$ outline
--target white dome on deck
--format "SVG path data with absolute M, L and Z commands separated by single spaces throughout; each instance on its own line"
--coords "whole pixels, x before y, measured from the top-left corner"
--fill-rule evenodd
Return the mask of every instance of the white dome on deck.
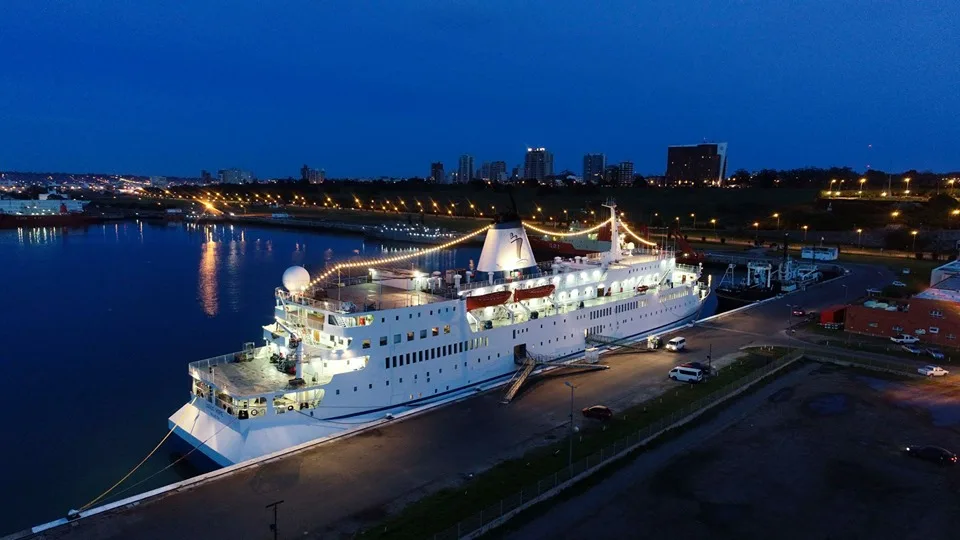
M 301 292 L 309 286 L 311 278 L 307 270 L 301 266 L 292 266 L 283 273 L 282 280 L 283 285 L 289 292 Z

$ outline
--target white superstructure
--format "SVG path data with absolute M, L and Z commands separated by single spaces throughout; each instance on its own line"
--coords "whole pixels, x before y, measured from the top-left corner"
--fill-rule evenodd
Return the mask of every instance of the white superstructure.
M 372 270 L 365 278 L 304 287 L 309 278 L 304 269 L 292 270 L 283 276 L 287 289 L 276 289 L 275 319 L 264 326 L 262 346 L 249 343 L 243 351 L 189 364 L 192 400 L 169 418 L 176 433 L 223 466 L 282 450 L 406 413 L 426 405 L 459 398 L 481 389 L 508 382 L 529 355 L 558 361 L 582 359 L 590 334 L 614 338 L 649 335 L 684 323 L 696 316 L 710 289 L 698 281 L 700 268 L 678 265 L 672 252 L 624 245 L 617 227 L 615 206 L 611 204 L 612 250 L 594 256 L 536 264 L 520 221 L 499 223 L 489 228 L 477 271 L 440 276 L 402 270 Z

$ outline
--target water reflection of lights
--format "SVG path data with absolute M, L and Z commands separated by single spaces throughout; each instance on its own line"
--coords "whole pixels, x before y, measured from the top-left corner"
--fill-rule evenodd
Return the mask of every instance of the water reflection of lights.
M 198 295 L 205 314 L 211 317 L 217 315 L 219 308 L 217 266 L 218 251 L 219 247 L 212 230 L 207 229 L 205 240 L 202 244 L 202 254 L 199 269 Z

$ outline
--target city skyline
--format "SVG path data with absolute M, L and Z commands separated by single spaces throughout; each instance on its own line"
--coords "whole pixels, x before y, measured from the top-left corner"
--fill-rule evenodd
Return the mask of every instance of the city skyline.
M 5 4 L 6 24 L 0 39 L 9 83 L 0 89 L 0 169 L 27 171 L 93 171 L 193 177 L 199 170 L 244 169 L 264 178 L 297 176 L 300 163 L 311 163 L 331 177 L 424 176 L 424 164 L 438 161 L 451 164 L 464 153 L 480 162 L 505 159 L 509 169 L 522 162 L 526 147 L 547 147 L 557 159 L 553 169 L 580 172 L 583 155 L 602 151 L 612 162 L 631 161 L 639 174 L 661 174 L 666 146 L 726 141 L 733 149 L 728 170 L 845 165 L 859 170 L 960 169 L 951 143 L 960 136 L 960 103 L 954 90 L 960 81 L 951 59 L 960 56 L 960 47 L 942 21 L 960 19 L 960 7 L 954 3 L 820 2 L 798 13 L 789 2 L 688 8 L 656 4 L 613 3 L 599 8 L 564 2 L 456 4 L 400 2 L 372 12 L 359 5 L 328 6 L 306 3 L 283 7 L 241 1 L 228 12 L 202 1 L 174 11 L 152 3 L 56 3 L 15 1 Z M 597 72 L 621 73 L 622 65 L 635 66 L 614 85 L 589 85 L 578 73 L 587 63 Z M 543 22 L 520 33 L 517 22 L 533 17 Z M 436 129 L 440 125 L 470 125 L 462 129 Z M 504 84 L 488 84 L 493 71 Z

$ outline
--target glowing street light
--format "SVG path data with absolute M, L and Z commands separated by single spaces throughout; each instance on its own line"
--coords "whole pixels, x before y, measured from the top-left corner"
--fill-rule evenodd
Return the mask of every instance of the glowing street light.
M 802 228 L 804 232 L 804 242 L 806 242 L 807 238 L 808 225 L 803 225 Z
M 780 214 L 779 213 L 775 213 L 771 216 L 775 218 L 776 218 L 776 229 L 779 230 L 780 216 Z
M 898 211 L 894 211 L 890 213 L 893 218 L 897 218 L 900 214 L 900 212 Z
M 754 222 L 753 225 L 755 228 L 755 244 L 758 238 L 759 224 L 759 223 L 760 222 Z
M 862 194 L 867 180 L 864 176 L 864 178 L 860 178 L 859 182 L 860 186 L 860 189 L 858 193 L 859 196 L 862 197 Z
M 711 218 L 710 221 L 711 225 L 712 225 L 715 237 L 717 237 L 716 229 L 716 225 L 717 221 L 715 218 Z
M 912 250 L 916 252 L 916 242 L 918 231 L 914 230 L 910 232 L 913 238 L 912 245 Z
M 858 247 L 862 247 L 862 235 L 863 229 L 859 227 L 856 231 L 858 235 Z
M 909 183 L 911 179 L 912 178 L 907 177 L 905 179 L 904 177 L 905 187 L 904 195 L 908 195 L 910 194 Z
M 695 231 L 697 227 L 696 220 L 696 215 L 695 213 L 691 213 L 690 216 L 693 220 L 693 228 Z

